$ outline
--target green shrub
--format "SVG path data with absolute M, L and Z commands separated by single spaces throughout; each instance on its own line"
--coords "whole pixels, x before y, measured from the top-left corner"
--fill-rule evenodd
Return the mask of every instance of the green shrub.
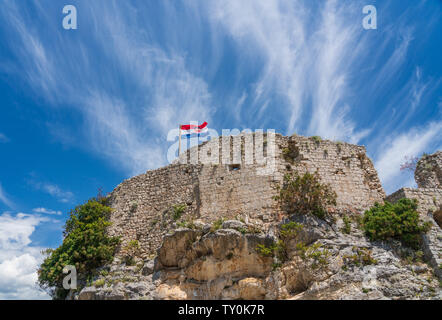
M 285 241 L 279 240 L 270 245 L 269 247 L 263 244 L 259 244 L 256 249 L 258 253 L 259 254 L 266 257 L 276 257 L 278 258 L 280 262 L 284 262 L 288 259 L 287 255 L 286 246 L 284 242 Z
M 399 240 L 404 244 L 415 249 L 419 247 L 421 236 L 421 234 L 428 231 L 432 224 L 427 222 L 422 222 L 417 211 L 417 201 L 404 198 L 393 204 L 387 202 L 383 205 L 377 203 L 369 210 L 365 212 L 363 220 L 363 227 L 367 236 L 372 240 L 384 240 L 395 239 Z
M 344 263 L 359 266 L 363 266 L 377 264 L 378 261 L 372 257 L 372 251 L 366 248 L 360 248 L 354 247 L 352 248 L 353 254 L 349 255 L 344 255 L 343 260 L 344 258 Z
M 351 221 L 349 217 L 348 216 L 344 216 L 343 219 L 344 227 L 342 228 L 342 232 L 348 234 L 352 233 L 351 232 Z
M 274 248 L 273 246 L 267 247 L 266 245 L 262 244 L 258 244 L 256 249 L 259 254 L 266 257 L 273 256 L 274 254 Z
M 314 269 L 326 267 L 328 266 L 328 258 L 330 255 L 330 251 L 322 248 L 322 244 L 318 242 L 313 244 L 309 246 L 305 245 L 302 241 L 296 245 L 296 248 L 299 256 L 304 260 L 312 260 L 312 268 Z
M 215 221 L 212 223 L 211 232 L 215 232 L 215 231 L 220 229 L 221 228 L 224 221 L 224 219 L 223 218 L 219 218 L 219 219 Z
M 283 239 L 293 238 L 296 237 L 303 228 L 303 225 L 299 223 L 291 221 L 287 223 L 282 225 L 281 227 L 280 234 Z
M 180 219 L 182 215 L 185 211 L 187 207 L 187 205 L 185 204 L 177 204 L 172 206 L 173 210 L 173 220 L 176 221 Z
M 193 221 L 181 221 L 176 223 L 178 227 L 190 229 L 196 229 L 196 226 Z
M 98 287 L 102 287 L 104 286 L 106 282 L 105 283 L 105 279 L 100 279 L 96 280 L 93 284 L 95 287 L 100 288 Z
M 283 187 L 279 189 L 279 195 L 274 198 L 280 201 L 289 214 L 297 213 L 304 214 L 312 214 L 320 218 L 324 218 L 327 213 L 327 206 L 332 205 L 336 205 L 337 194 L 327 185 L 321 183 L 318 173 L 311 174 L 307 171 L 304 175 L 300 175 L 296 172 L 290 174 L 286 174 L 284 178 Z
M 43 252 L 47 255 L 38 271 L 38 282 L 41 288 L 47 291 L 55 299 L 64 298 L 69 291 L 62 289 L 62 283 L 64 275 L 62 271 L 65 266 L 72 265 L 76 267 L 77 275 L 78 279 L 89 279 L 94 273 L 97 268 L 112 261 L 115 253 L 116 247 L 120 241 L 118 237 L 109 237 L 106 233 L 106 228 L 110 225 L 109 218 L 112 209 L 104 204 L 106 200 L 93 198 L 84 204 L 78 206 L 70 212 L 70 216 L 64 227 L 64 237 L 62 245 L 56 249 L 48 249 Z
M 311 137 L 313 141 L 317 144 L 319 144 L 322 140 L 323 139 L 319 136 L 313 136 Z

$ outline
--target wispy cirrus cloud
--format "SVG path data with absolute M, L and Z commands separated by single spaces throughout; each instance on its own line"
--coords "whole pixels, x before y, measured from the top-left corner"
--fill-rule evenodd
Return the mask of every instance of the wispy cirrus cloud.
M 211 16 L 216 26 L 220 25 L 235 38 L 240 47 L 245 50 L 245 57 L 263 62 L 259 80 L 256 84 L 251 108 L 260 108 L 276 93 L 286 100 L 276 111 L 286 122 L 286 132 L 290 134 L 294 131 L 321 135 L 328 138 L 344 139 L 357 142 L 367 134 L 367 130 L 356 129 L 356 124 L 348 115 L 351 106 L 346 103 L 346 98 L 351 93 L 350 78 L 354 69 L 360 67 L 359 62 L 364 55 L 365 42 L 364 31 L 360 26 L 360 17 L 352 14 L 358 5 L 344 5 L 336 1 L 329 1 L 318 6 L 309 7 L 305 1 L 282 1 L 240 1 L 210 2 Z M 261 113 L 261 121 L 265 122 L 266 113 Z
M 37 181 L 33 180 L 28 180 L 29 184 L 35 189 L 46 193 L 58 200 L 59 202 L 66 203 L 71 203 L 75 198 L 74 194 L 70 191 L 68 191 L 64 190 L 57 185 L 52 183 L 42 182 Z
M 167 51 L 145 39 L 144 23 L 138 22 L 136 14 L 130 3 L 111 1 L 89 5 L 81 14 L 90 16 L 93 26 L 92 31 L 82 40 L 71 45 L 67 44 L 64 49 L 59 47 L 53 50 L 53 45 L 40 37 L 25 26 L 25 16 L 12 1 L 7 1 L 8 19 L 24 46 L 18 53 L 25 66 L 30 85 L 55 106 L 66 102 L 82 115 L 81 132 L 73 135 L 51 123 L 50 131 L 56 134 L 61 133 L 61 139 L 90 150 L 104 157 L 133 175 L 166 163 L 167 145 L 159 143 L 159 139 L 164 139 L 168 131 L 181 123 L 197 119 L 210 120 L 211 98 L 205 81 L 187 70 L 184 54 L 177 51 Z M 103 65 L 92 68 L 91 58 L 102 54 Z M 54 28 L 54 37 L 60 39 L 65 35 L 61 28 Z M 45 17 L 43 7 L 36 4 L 35 11 Z M 131 90 L 122 90 L 120 81 L 125 85 L 132 85 Z M 87 46 L 94 42 L 94 52 Z M 61 62 L 65 67 L 58 68 Z M 77 135 L 77 140 L 71 138 Z
M 43 208 L 45 207 L 40 207 L 38 208 L 34 208 L 32 211 L 36 213 L 46 214 L 53 215 L 60 215 L 63 213 L 60 211 L 56 211 L 51 209 Z
M 0 183 L 0 202 L 4 203 L 4 204 L 10 208 L 14 208 L 14 206 L 15 206 L 13 202 L 7 194 Z
M 96 1 L 81 10 L 82 25 L 76 32 L 66 32 L 49 17 L 41 1 L 25 10 L 15 1 L 6 1 L 2 15 L 10 31 L 22 41 L 12 42 L 11 46 L 34 92 L 49 101 L 49 108 L 65 108 L 79 115 L 76 123 L 66 126 L 53 118 L 49 129 L 61 140 L 99 155 L 130 176 L 166 164 L 166 133 L 180 123 L 198 119 L 208 121 L 211 126 L 273 127 L 285 134 L 297 133 L 366 144 L 370 155 L 379 160 L 386 134 L 397 137 L 407 134 L 417 124 L 411 123 L 428 99 L 440 86 L 440 79 L 428 77 L 428 72 L 417 65 L 409 71 L 410 51 L 422 41 L 422 30 L 415 26 L 411 18 L 422 5 L 411 6 L 395 19 L 383 19 L 376 30 L 367 31 L 361 27 L 363 1 L 329 1 L 321 3 L 304 0 L 264 0 L 224 1 L 162 2 L 153 7 L 142 1 Z M 31 11 L 44 23 L 52 26 L 50 36 L 26 27 L 25 22 Z M 378 4 L 378 13 L 387 13 L 391 4 Z M 441 116 L 427 113 L 426 118 L 437 124 Z M 145 18 L 158 13 L 162 19 Z M 433 26 L 437 21 L 437 14 L 430 19 Z

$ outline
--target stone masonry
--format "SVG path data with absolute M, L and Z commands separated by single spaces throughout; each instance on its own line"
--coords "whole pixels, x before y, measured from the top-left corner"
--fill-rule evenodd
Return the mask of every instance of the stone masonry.
M 418 203 L 418 210 L 424 220 L 429 221 L 433 224 L 431 229 L 424 237 L 424 248 L 427 258 L 438 276 L 442 279 L 442 271 L 440 267 L 442 266 L 442 230 L 437 224 L 432 214 L 442 207 L 442 186 L 441 182 L 442 162 L 442 152 L 439 151 L 434 154 L 422 157 L 419 161 L 415 173 L 415 178 L 418 185 L 418 189 L 408 188 L 402 188 L 387 197 L 386 200 L 393 203 L 402 198 L 416 199 Z
M 415 173 L 415 179 L 417 183 L 419 188 L 442 188 L 442 151 L 439 151 L 431 155 L 425 155 L 418 161 Z
M 329 184 L 337 194 L 338 210 L 349 210 L 355 212 L 361 212 L 377 202 L 382 202 L 385 195 L 375 169 L 363 146 L 305 137 L 295 135 L 288 137 L 270 133 L 264 134 L 248 133 L 233 137 L 223 137 L 210 140 L 183 153 L 179 159 L 172 164 L 129 179 L 120 184 L 109 196 L 109 201 L 114 210 L 111 219 L 112 225 L 109 230 L 109 234 L 121 236 L 122 240 L 120 254 L 124 253 L 126 244 L 132 240 L 138 240 L 140 245 L 140 257 L 147 257 L 154 254 L 160 245 L 164 235 L 175 229 L 178 221 L 201 220 L 206 223 L 210 223 L 221 218 L 227 219 L 232 218 L 240 219 L 265 229 L 271 222 L 280 221 L 282 213 L 277 202 L 273 198 L 277 193 L 275 187 L 282 182 L 285 174 L 296 171 L 300 173 L 317 171 L 322 181 Z M 185 209 L 182 215 L 175 209 L 181 204 Z M 252 153 L 248 150 L 251 141 L 253 146 Z

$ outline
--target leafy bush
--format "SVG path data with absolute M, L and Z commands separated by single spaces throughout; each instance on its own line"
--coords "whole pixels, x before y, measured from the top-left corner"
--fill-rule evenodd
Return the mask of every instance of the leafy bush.
M 266 257 L 273 256 L 274 254 L 274 246 L 267 247 L 266 245 L 262 244 L 258 244 L 256 249 L 259 254 Z
M 223 218 L 219 218 L 219 219 L 213 222 L 211 228 L 211 232 L 215 232 L 215 231 L 220 229 L 221 228 L 224 221 L 224 219 Z
M 105 279 L 100 279 L 96 280 L 93 284 L 94 286 L 98 288 L 99 287 L 103 287 L 105 284 Z
M 313 136 L 311 137 L 313 141 L 317 144 L 319 144 L 322 140 L 323 139 L 319 136 Z
M 274 198 L 280 201 L 289 214 L 297 213 L 304 214 L 312 214 L 320 218 L 324 218 L 327 214 L 326 207 L 330 205 L 336 205 L 336 201 L 337 195 L 329 186 L 321 183 L 319 176 L 317 173 L 312 174 L 307 171 L 304 175 L 300 175 L 296 172 L 290 174 L 286 174 L 284 178 L 283 187 L 279 188 L 280 194 Z
M 428 231 L 431 225 L 432 224 L 422 222 L 417 211 L 417 201 L 404 198 L 393 204 L 387 202 L 383 205 L 377 203 L 369 210 L 365 212 L 363 220 L 363 227 L 367 236 L 372 240 L 381 240 L 396 239 L 413 248 L 418 248 L 420 243 L 421 234 Z
M 301 230 L 303 229 L 303 225 L 299 223 L 291 221 L 287 223 L 286 223 L 281 226 L 280 234 L 283 239 L 286 239 L 296 237 Z
M 351 221 L 349 217 L 348 216 L 344 216 L 343 219 L 344 227 L 342 228 L 342 232 L 348 234 L 352 233 L 351 232 Z
M 173 220 L 176 221 L 180 219 L 182 215 L 185 211 L 187 207 L 187 205 L 185 204 L 175 204 L 177 205 L 173 205 Z
M 183 228 L 192 229 L 196 229 L 196 226 L 193 221 L 180 221 L 176 223 L 177 226 Z
M 70 217 L 66 222 L 64 229 L 64 240 L 60 247 L 56 249 L 48 249 L 43 252 L 47 255 L 38 271 L 38 282 L 41 288 L 47 291 L 54 299 L 64 298 L 69 291 L 62 289 L 63 274 L 62 269 L 68 265 L 74 265 L 76 268 L 78 279 L 90 279 L 96 268 L 112 261 L 117 245 L 120 240 L 116 237 L 109 237 L 106 233 L 106 228 L 110 225 L 109 218 L 112 209 L 105 205 L 105 199 L 97 199 L 95 198 L 88 201 L 84 204 L 78 206 L 70 212 Z
M 259 254 L 266 257 L 277 257 L 279 261 L 283 262 L 287 261 L 288 257 L 287 254 L 286 245 L 284 241 L 282 240 L 278 240 L 270 245 L 269 247 L 263 244 L 259 244 L 256 249 L 258 253 Z
M 328 258 L 331 254 L 329 250 L 322 248 L 322 244 L 318 242 L 313 244 L 309 246 L 305 245 L 302 241 L 296 245 L 299 256 L 304 260 L 312 260 L 312 268 L 314 269 L 326 267 L 328 266 Z

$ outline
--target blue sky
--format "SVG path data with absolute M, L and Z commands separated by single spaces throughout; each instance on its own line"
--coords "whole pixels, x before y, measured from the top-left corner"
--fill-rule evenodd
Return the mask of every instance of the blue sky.
M 415 156 L 441 149 L 442 139 L 442 1 L 367 1 L 301 1 L 291 0 L 157 1 L 3 0 L 0 20 L 0 299 L 31 298 L 48 298 L 35 289 L 35 269 L 41 258 L 39 252 L 42 248 L 58 246 L 62 239 L 61 231 L 69 209 L 95 195 L 100 187 L 107 193 L 126 178 L 167 164 L 167 131 L 190 120 L 207 121 L 210 127 L 219 131 L 224 128 L 271 128 L 282 134 L 318 135 L 322 137 L 365 145 L 378 171 L 385 190 L 390 193 L 403 186 L 415 186 L 412 174 L 398 170 L 405 156 Z M 78 30 L 66 30 L 62 28 L 63 7 L 68 4 L 77 6 Z M 362 8 L 369 3 L 377 7 L 377 30 L 362 29 Z

